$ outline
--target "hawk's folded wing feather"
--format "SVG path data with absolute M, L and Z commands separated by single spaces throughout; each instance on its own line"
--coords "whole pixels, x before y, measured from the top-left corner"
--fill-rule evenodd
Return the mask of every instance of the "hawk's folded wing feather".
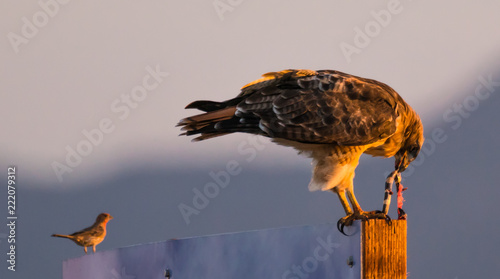
M 389 87 L 372 80 L 360 78 L 335 71 L 311 71 L 301 75 L 289 70 L 276 73 L 276 79 L 271 79 L 269 73 L 261 82 L 253 83 L 243 88 L 239 98 L 243 97 L 236 107 L 236 116 L 240 118 L 239 123 L 253 123 L 259 118 L 259 127 L 266 135 L 294 141 L 317 143 L 336 143 L 342 145 L 362 145 L 374 142 L 392 135 L 396 130 L 396 123 L 397 113 L 394 96 Z

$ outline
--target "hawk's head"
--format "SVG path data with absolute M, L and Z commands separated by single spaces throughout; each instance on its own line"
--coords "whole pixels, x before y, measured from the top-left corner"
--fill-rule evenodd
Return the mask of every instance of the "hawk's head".
M 396 154 L 395 157 L 395 169 L 400 173 L 404 171 L 408 167 L 411 162 L 415 160 L 418 155 L 420 151 L 424 141 L 423 132 L 423 128 L 422 124 L 418 116 L 407 126 L 407 128 L 405 131 L 402 146 Z

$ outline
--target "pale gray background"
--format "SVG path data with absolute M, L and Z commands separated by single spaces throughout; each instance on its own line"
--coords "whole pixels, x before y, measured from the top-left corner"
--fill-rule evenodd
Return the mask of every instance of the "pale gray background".
M 1 278 L 60 278 L 62 260 L 83 255 L 83 249 L 66 240 L 50 238 L 51 233 L 70 233 L 91 224 L 99 212 L 108 212 L 116 218 L 109 223 L 109 236 L 97 249 L 101 250 L 172 238 L 304 224 L 335 222 L 344 215 L 337 198 L 330 193 L 308 193 L 307 186 L 310 176 L 309 159 L 298 157 L 292 149 L 265 143 L 254 160 L 246 161 L 249 155 L 238 152 L 238 146 L 249 143 L 248 135 L 234 135 L 195 144 L 185 137 L 178 137 L 177 120 L 193 113 L 182 108 L 195 99 L 223 100 L 233 97 L 241 86 L 259 77 L 262 73 L 290 68 L 334 69 L 386 82 L 398 91 L 422 116 L 428 143 L 434 129 L 442 129 L 447 140 L 427 147 L 413 173 L 405 178 L 409 234 L 408 258 L 410 278 L 492 278 L 498 274 L 500 226 L 496 212 L 500 195 L 499 182 L 499 86 L 487 99 L 472 103 L 480 76 L 500 81 L 500 37 L 498 33 L 500 1 L 397 1 L 399 11 L 349 62 L 340 49 L 342 42 L 354 45 L 355 30 L 375 22 L 372 14 L 387 9 L 389 1 L 239 1 L 219 0 L 232 8 L 220 16 L 214 7 L 214 1 L 74 1 L 58 5 L 58 9 L 37 32 L 16 50 L 8 40 L 12 33 L 22 36 L 23 25 L 44 11 L 38 2 L 2 1 L 0 23 L 0 92 L 1 96 L 0 179 L 5 186 L 7 165 L 16 165 L 18 169 L 17 272 L 7 272 L 5 261 L 0 267 Z M 199 189 L 212 180 L 209 172 L 223 170 L 229 160 L 237 160 L 243 171 L 187 225 L 178 210 L 179 203 L 191 204 L 194 187 Z M 394 161 L 363 157 L 355 181 L 356 194 L 365 210 L 381 207 L 384 178 Z M 60 182 L 51 167 L 52 162 L 65 163 L 66 147 L 74 148 L 85 139 L 81 131 L 96 129 L 103 118 L 110 118 L 116 128 Z M 148 66 L 157 67 L 170 74 L 122 121 L 110 106 L 142 82 Z M 462 115 L 452 111 L 453 121 L 444 117 L 448 110 L 465 103 L 470 110 Z M 5 227 L 0 225 L 0 258 L 6 259 Z M 4 189 L 0 197 L 5 222 L 7 207 Z

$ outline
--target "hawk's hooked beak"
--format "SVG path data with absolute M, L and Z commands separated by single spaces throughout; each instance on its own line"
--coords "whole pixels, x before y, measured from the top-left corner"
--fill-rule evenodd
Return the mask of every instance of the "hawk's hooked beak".
M 404 152 L 403 156 L 396 159 L 395 169 L 400 173 L 401 173 L 406 170 L 410 163 L 410 159 L 409 161 L 407 152 Z

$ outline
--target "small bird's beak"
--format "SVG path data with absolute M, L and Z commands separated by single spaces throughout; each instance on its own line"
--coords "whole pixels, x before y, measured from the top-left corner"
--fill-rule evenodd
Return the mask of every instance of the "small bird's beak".
M 409 166 L 410 162 L 408 158 L 408 156 L 406 152 L 405 152 L 402 157 L 398 158 L 398 160 L 396 160 L 395 169 L 400 173 L 401 173 Z

